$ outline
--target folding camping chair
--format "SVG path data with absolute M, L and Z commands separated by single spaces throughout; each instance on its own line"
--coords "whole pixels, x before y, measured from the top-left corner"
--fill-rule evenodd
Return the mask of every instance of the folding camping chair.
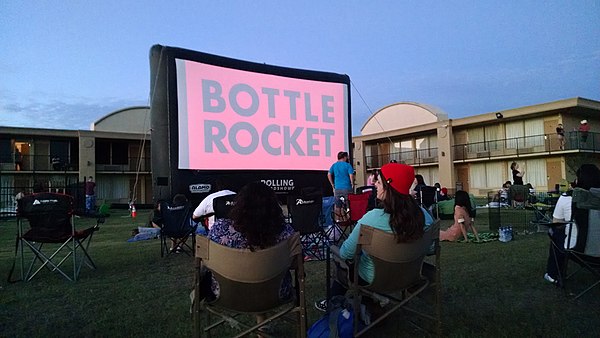
M 235 199 L 237 195 L 233 194 L 217 197 L 213 201 L 213 207 L 215 215 L 215 220 L 225 218 L 229 218 L 229 213 L 232 208 L 235 204 Z
M 565 250 L 565 259 L 564 270 L 559 275 L 560 284 L 567 290 L 567 284 L 572 284 L 575 274 L 585 269 L 594 276 L 594 282 L 589 286 L 575 296 L 575 300 L 580 297 L 591 289 L 600 284 L 600 189 L 592 189 L 592 191 L 577 188 L 573 191 L 572 206 L 572 218 L 577 227 L 577 241 L 575 246 Z M 574 272 L 568 274 L 568 265 L 569 261 L 575 262 L 578 266 Z M 571 236 L 574 236 L 572 229 L 574 228 L 570 226 L 570 230 L 567 234 L 567 239 L 566 243 L 570 243 Z M 557 243 L 552 242 L 554 246 Z
M 287 200 L 288 217 L 291 221 L 292 227 L 300 233 L 302 246 L 305 256 L 310 259 L 324 260 L 326 256 L 325 249 L 328 244 L 328 238 L 323 228 L 324 218 L 322 214 L 322 193 L 314 188 L 305 188 L 298 194 L 293 192 L 288 195 Z
M 334 244 L 338 245 L 346 239 L 357 221 L 361 219 L 368 210 L 370 201 L 375 192 L 372 190 L 366 190 L 362 193 L 358 194 L 349 194 L 345 206 L 343 206 L 341 210 L 345 211 L 345 216 L 337 220 L 333 215 L 333 226 L 326 231 L 328 238 L 333 239 Z
M 356 194 L 370 193 L 367 210 L 371 210 L 375 208 L 376 206 L 376 187 L 374 186 L 363 186 L 356 188 Z
M 67 195 L 55 193 L 37 193 L 31 195 L 27 195 L 18 201 L 17 217 L 18 229 L 17 241 L 20 249 L 22 280 L 29 281 L 34 277 L 44 268 L 60 274 L 70 281 L 77 281 L 81 268 L 84 263 L 93 270 L 97 268 L 88 253 L 88 251 L 94 232 L 99 229 L 99 224 L 103 223 L 103 218 L 98 219 L 96 225 L 83 230 L 76 230 L 73 220 L 73 198 Z M 26 273 L 24 267 L 26 257 L 25 248 L 31 249 L 33 256 Z M 22 230 L 26 219 L 31 227 L 26 231 Z M 33 271 L 38 261 L 42 264 Z M 72 268 L 71 272 L 67 270 L 67 266 Z
M 442 321 L 442 313 L 441 308 L 442 300 L 441 269 L 441 247 L 439 238 L 440 230 L 440 220 L 438 219 L 431 226 L 428 232 L 430 233 L 431 243 L 425 258 L 421 272 L 423 276 L 429 280 L 429 285 L 419 297 L 424 300 L 427 304 L 433 307 L 433 315 L 422 311 L 418 311 L 409 306 L 404 309 L 434 322 L 435 328 L 436 336 L 441 337 Z M 423 329 L 412 320 L 411 323 L 419 328 Z
M 298 233 L 273 247 L 262 250 L 236 249 L 224 246 L 210 240 L 206 237 L 198 236 L 196 258 L 196 279 L 193 306 L 195 336 L 203 336 L 223 324 L 228 324 L 240 331 L 235 337 L 242 337 L 259 330 L 262 337 L 272 337 L 260 328 L 279 319 L 289 320 L 294 324 L 297 337 L 306 337 L 305 277 L 300 237 Z M 290 298 L 280 299 L 280 287 L 285 278 L 289 278 L 289 269 L 293 270 L 293 285 L 295 289 Z M 211 284 L 213 277 L 219 284 L 220 295 L 216 300 L 207 298 L 208 290 L 203 285 Z M 247 318 L 239 318 L 239 314 L 263 314 L 267 318 L 262 322 L 257 324 Z M 280 334 L 276 336 L 292 336 L 289 331 L 284 335 Z M 214 322 L 210 321 L 213 315 L 218 319 Z
M 429 287 L 430 283 L 428 279 L 421 274 L 424 258 L 431 246 L 431 232 L 426 232 L 423 238 L 413 242 L 397 243 L 394 234 L 362 225 L 354 262 L 354 271 L 353 276 L 358 276 L 360 261 L 360 256 L 364 251 L 372 259 L 375 270 L 375 279 L 368 285 L 359 285 L 358 281 L 347 277 L 346 281 L 338 280 L 343 284 L 348 283 L 350 294 L 353 301 L 353 314 L 360 314 L 361 297 L 367 296 L 380 303 L 389 303 L 383 307 L 384 312 L 377 318 L 373 320 L 367 325 L 359 329 L 360 315 L 354 316 L 354 337 L 362 336 L 369 330 L 399 309 L 405 309 L 408 303 L 412 301 Z M 348 267 L 345 261 L 341 260 L 338 247 L 332 246 L 334 258 L 340 266 Z
M 528 202 L 529 192 L 529 188 L 525 185 L 512 185 L 509 189 L 509 198 L 512 204 L 512 207 L 517 208 L 524 208 Z
M 171 253 L 167 244 L 168 240 L 172 240 L 172 246 L 176 251 L 178 247 L 180 251 L 191 257 L 194 253 L 195 233 L 197 224 L 191 221 L 191 207 L 188 203 L 180 205 L 176 205 L 166 202 L 162 202 L 160 205 L 160 211 L 163 221 L 160 232 L 161 248 L 161 257 L 164 257 L 165 253 Z M 187 243 L 191 238 L 191 244 Z

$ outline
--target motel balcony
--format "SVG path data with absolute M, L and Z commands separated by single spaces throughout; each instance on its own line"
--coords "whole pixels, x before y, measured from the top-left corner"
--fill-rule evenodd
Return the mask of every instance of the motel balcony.
M 523 156 L 549 155 L 553 154 L 557 155 L 582 152 L 600 153 L 600 133 L 589 132 L 587 137 L 579 131 L 565 132 L 563 147 L 556 134 L 546 134 L 495 140 L 454 145 L 453 148 L 454 162 L 457 163 L 504 157 L 511 158 Z M 384 153 L 376 155 L 366 156 L 365 160 L 367 168 L 379 168 L 383 165 L 393 160 L 398 162 L 415 166 L 425 166 L 438 163 L 438 148 L 433 148 Z
M 79 170 L 78 159 L 67 156 L 37 155 L 21 155 L 19 159 L 15 158 L 14 154 L 0 154 L 0 172 L 69 172 L 75 172 Z
M 433 164 L 437 164 L 438 160 L 438 148 L 427 148 L 425 149 L 411 150 L 381 154 L 377 155 L 367 156 L 365 158 L 367 168 L 379 168 L 383 165 L 392 161 L 396 161 L 396 162 L 415 166 L 419 166 Z
M 547 134 L 478 142 L 454 145 L 453 149 L 454 153 L 454 162 L 463 162 L 474 161 L 480 159 L 487 159 L 503 157 L 517 157 L 521 156 L 561 154 L 580 152 L 600 152 L 600 133 L 595 133 L 589 132 L 587 136 L 579 131 L 565 132 L 564 143 L 562 147 L 557 134 Z
M 111 161 L 111 163 L 96 163 L 96 172 L 100 172 L 105 173 L 109 172 L 114 173 L 133 173 L 137 172 L 148 173 L 151 171 L 151 157 L 140 157 L 142 158 L 137 157 L 129 157 L 126 161 L 122 161 L 123 163 L 119 161 Z

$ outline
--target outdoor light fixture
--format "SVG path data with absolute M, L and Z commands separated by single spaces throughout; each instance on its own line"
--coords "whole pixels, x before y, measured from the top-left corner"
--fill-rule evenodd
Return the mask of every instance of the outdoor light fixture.
M 497 114 L 496 112 L 496 118 L 499 119 L 503 118 L 503 114 L 498 112 Z

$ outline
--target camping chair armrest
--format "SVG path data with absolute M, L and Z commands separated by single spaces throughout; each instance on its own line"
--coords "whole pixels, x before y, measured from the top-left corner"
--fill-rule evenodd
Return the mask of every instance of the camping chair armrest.
M 333 261 L 341 267 L 345 269 L 349 269 L 349 262 L 341 257 L 340 251 L 339 247 L 335 245 L 331 245 L 330 248 L 331 255 L 333 259 Z
M 539 222 L 538 224 L 552 228 L 559 229 L 557 228 L 562 228 L 568 224 L 572 224 L 574 222 Z

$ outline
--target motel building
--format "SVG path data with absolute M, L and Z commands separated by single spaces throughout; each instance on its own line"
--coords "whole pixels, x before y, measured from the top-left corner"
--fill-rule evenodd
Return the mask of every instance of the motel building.
M 563 100 L 455 119 L 451 119 L 440 109 L 424 104 L 409 102 L 401 102 L 389 105 L 375 112 L 363 125 L 360 136 L 353 137 L 353 162 L 356 172 L 356 182 L 359 186 L 365 184 L 369 172 L 393 160 L 414 166 L 416 173 L 423 175 L 426 185 L 432 185 L 437 182 L 452 192 L 463 189 L 477 196 L 486 196 L 488 192 L 498 191 L 504 182 L 513 180 L 510 165 L 514 160 L 525 173 L 523 179 L 525 184 L 531 183 L 538 192 L 554 190 L 556 184 L 565 179 L 570 182 L 574 180 L 576 171 L 582 163 L 592 163 L 600 166 L 600 102 L 577 97 Z M 590 130 L 586 140 L 578 130 L 582 120 L 587 120 Z M 555 130 L 559 123 L 563 124 L 565 134 L 563 147 Z
M 86 177 L 93 176 L 96 186 L 95 192 L 98 205 L 104 202 L 109 204 L 116 203 L 127 205 L 135 188 L 136 204 L 152 204 L 152 195 L 150 127 L 150 108 L 141 106 L 116 111 L 92 123 L 90 130 L 67 130 L 7 127 L 0 126 L 0 212 L 7 214 L 15 209 L 15 196 L 18 192 L 31 193 L 34 188 L 49 191 L 72 194 L 78 193 L 79 198 L 83 198 L 83 183 Z
M 563 179 L 573 181 L 577 168 L 584 163 L 594 163 L 600 166 L 600 102 L 581 97 L 450 120 L 442 110 L 425 104 L 406 102 L 392 104 L 377 111 L 364 123 L 360 136 L 353 137 L 353 164 L 357 172 L 356 185 L 364 185 L 369 172 L 392 160 L 412 165 L 429 186 L 437 182 L 452 192 L 458 189 L 466 190 L 477 196 L 484 196 L 491 191 L 497 191 L 505 181 L 512 180 L 510 165 L 515 160 L 525 172 L 524 182 L 532 184 L 537 191 L 549 191 Z M 15 194 L 32 192 L 36 185 L 45 191 L 70 192 L 81 184 L 87 176 L 93 176 L 96 183 L 97 202 L 126 204 L 134 195 L 138 204 L 152 204 L 152 190 L 150 128 L 150 107 L 131 107 L 114 112 L 92 123 L 90 130 L 66 130 L 10 127 L 0 127 L 0 212 L 15 212 Z M 578 130 L 581 120 L 587 120 L 591 130 L 584 143 Z M 562 122 L 565 132 L 564 146 L 562 148 L 556 133 L 557 124 Z

